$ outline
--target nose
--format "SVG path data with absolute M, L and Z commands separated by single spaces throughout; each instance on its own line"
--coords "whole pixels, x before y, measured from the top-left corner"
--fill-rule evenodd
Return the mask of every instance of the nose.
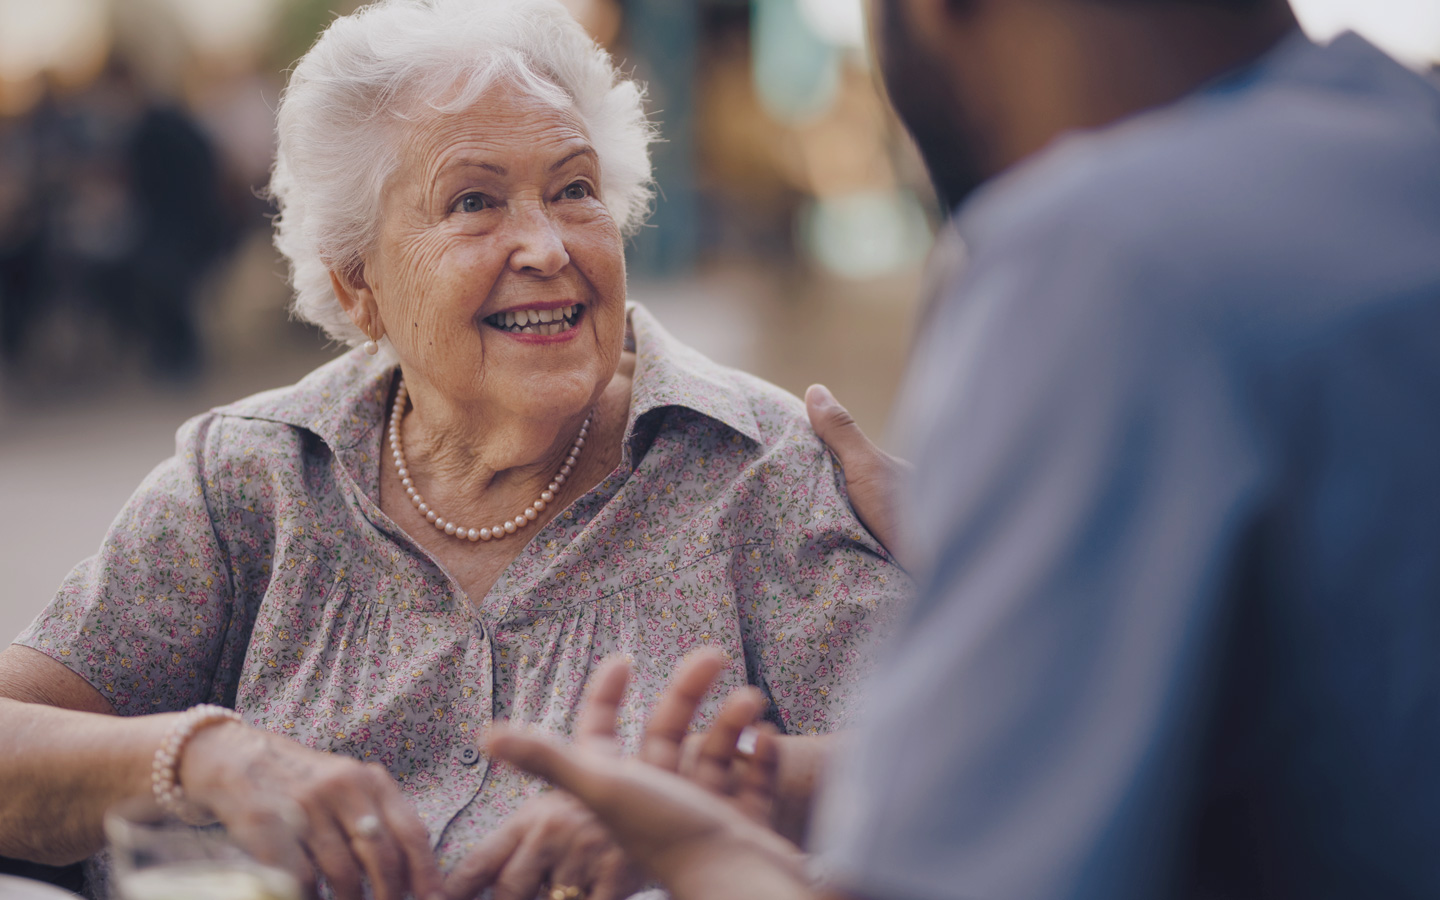
M 567 266 L 570 260 L 563 237 L 552 218 L 544 208 L 528 207 L 516 211 L 513 223 L 514 243 L 509 260 L 510 267 L 518 273 L 551 278 Z

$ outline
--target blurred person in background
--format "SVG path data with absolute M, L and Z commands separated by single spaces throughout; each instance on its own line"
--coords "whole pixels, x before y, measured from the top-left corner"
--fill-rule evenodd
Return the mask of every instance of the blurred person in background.
M 128 302 L 120 303 L 121 333 L 148 346 L 150 368 L 164 377 L 183 379 L 195 375 L 201 363 L 201 342 L 195 315 L 201 282 L 220 258 L 231 249 L 238 225 L 222 200 L 222 173 L 212 142 L 194 119 L 178 104 L 152 103 L 142 111 L 127 144 L 125 156 L 136 225 L 134 246 L 124 263 L 122 278 Z
M 9 365 L 16 357 L 21 344 L 20 336 L 27 325 L 39 273 L 41 231 L 35 205 L 36 197 L 31 188 L 31 174 L 33 170 L 33 147 L 14 122 L 0 120 L 0 364 Z
M 37 107 L 5 129 L 6 198 L 0 212 L 0 361 L 40 382 L 88 361 L 64 357 L 100 351 L 111 367 L 133 348 L 151 373 L 175 380 L 196 375 L 202 352 L 196 317 L 201 281 L 231 247 L 236 215 L 221 202 L 221 171 L 210 139 L 181 105 L 149 96 L 118 49 L 96 79 L 80 89 L 60 87 L 50 79 Z M 70 331 L 78 350 L 56 349 L 45 342 L 46 324 Z M 105 347 L 94 347 L 95 323 L 104 325 Z
M 1280 0 L 900 0 L 873 4 L 872 24 L 886 84 L 954 214 L 966 261 L 945 273 L 918 344 L 899 417 L 917 468 L 894 542 L 921 582 L 921 599 L 886 658 L 865 718 L 825 775 L 814 844 L 828 882 L 812 886 L 795 849 L 744 815 L 767 783 L 763 764 L 700 780 L 743 801 L 734 805 L 655 767 L 610 755 L 604 739 L 567 748 L 521 732 L 499 731 L 490 749 L 586 800 L 677 897 L 1034 898 L 1440 897 L 1440 464 L 1440 90 L 1352 33 L 1320 47 L 1305 38 Z M 837 445 L 863 442 L 830 397 L 811 395 L 819 430 Z M 599 684 L 592 722 L 606 720 L 616 689 Z
M 14 368 L 26 349 L 33 327 L 53 290 L 58 272 L 50 260 L 55 256 L 65 199 L 55 169 L 80 167 L 69 165 L 76 156 L 54 80 L 46 77 L 36 104 L 24 118 L 0 123 L 0 148 L 3 152 L 3 164 L 0 168 L 0 363 Z
M 641 887 L 639 875 L 575 801 L 476 753 L 476 735 L 501 717 L 569 733 L 588 671 L 606 653 L 627 653 L 646 692 L 624 716 L 626 741 L 637 746 L 646 708 L 687 648 L 713 644 L 724 652 L 719 679 L 727 688 L 754 685 L 787 735 L 781 755 L 802 797 L 826 747 L 821 736 L 848 720 L 870 633 L 907 592 L 907 579 L 849 510 L 837 469 L 794 397 L 685 348 L 627 296 L 622 236 L 640 226 L 650 198 L 649 126 L 640 92 L 554 0 L 389 0 L 336 20 L 296 66 L 279 108 L 276 244 L 290 261 L 297 313 L 353 349 L 297 383 L 195 417 L 179 431 L 176 456 L 158 467 L 126 505 L 96 556 L 78 565 L 39 619 L 0 658 L 0 853 L 39 860 L 72 861 L 99 850 L 101 813 L 119 799 L 153 789 L 160 804 L 194 817 L 215 816 L 242 843 L 263 850 L 288 833 L 339 898 L 440 895 L 473 896 L 494 884 L 513 897 L 533 897 L 543 884 L 604 900 Z

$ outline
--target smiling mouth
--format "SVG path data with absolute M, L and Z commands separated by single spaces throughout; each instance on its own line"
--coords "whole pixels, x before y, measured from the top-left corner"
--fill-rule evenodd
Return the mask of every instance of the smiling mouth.
M 482 319 L 485 323 L 500 330 L 515 334 L 548 335 L 560 334 L 573 328 L 583 307 L 579 304 L 572 305 L 553 309 L 531 309 L 513 310 L 492 315 Z

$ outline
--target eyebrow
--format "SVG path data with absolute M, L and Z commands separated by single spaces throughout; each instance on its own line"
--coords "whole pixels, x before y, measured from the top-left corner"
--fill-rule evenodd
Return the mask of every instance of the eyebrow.
M 459 159 L 444 164 L 440 169 L 438 175 L 445 175 L 455 171 L 471 168 L 480 168 L 504 177 L 508 175 L 508 169 L 498 164 L 478 161 L 471 159 Z
M 503 177 L 508 176 L 508 170 L 503 166 L 494 163 L 465 160 L 446 166 L 445 169 L 473 167 L 481 168 L 487 170 Z M 587 155 L 593 157 L 598 157 L 596 152 L 591 146 L 585 146 L 572 151 L 550 166 L 549 171 L 553 173 L 578 157 Z
M 589 146 L 584 146 L 573 151 L 552 165 L 549 169 L 552 173 L 578 157 L 585 155 L 593 157 L 597 155 L 594 149 Z

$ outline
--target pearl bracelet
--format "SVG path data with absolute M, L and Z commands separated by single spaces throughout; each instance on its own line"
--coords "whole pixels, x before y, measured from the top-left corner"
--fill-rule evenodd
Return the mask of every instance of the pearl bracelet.
M 185 745 L 199 730 L 212 725 L 230 721 L 243 723 L 242 717 L 233 710 L 210 704 L 201 704 L 186 710 L 165 735 L 155 753 L 152 766 L 152 784 L 155 800 L 162 810 L 190 824 L 204 824 L 204 820 L 197 820 L 193 806 L 185 801 L 178 775 L 178 768 Z

